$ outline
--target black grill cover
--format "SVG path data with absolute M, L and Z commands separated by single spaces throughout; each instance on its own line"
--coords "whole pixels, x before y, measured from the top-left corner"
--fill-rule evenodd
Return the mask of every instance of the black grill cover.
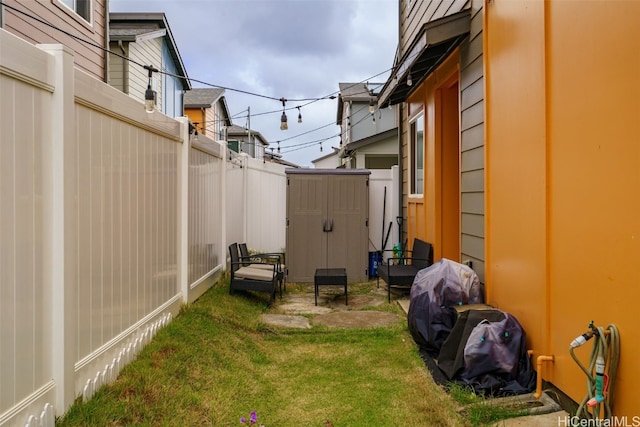
M 443 258 L 433 265 L 418 272 L 412 284 L 410 295 L 410 304 L 407 316 L 409 330 L 417 344 L 433 356 L 437 355 L 442 345 L 456 322 L 456 314 L 454 306 L 466 304 L 478 304 L 484 302 L 478 277 L 472 269 L 465 265 Z

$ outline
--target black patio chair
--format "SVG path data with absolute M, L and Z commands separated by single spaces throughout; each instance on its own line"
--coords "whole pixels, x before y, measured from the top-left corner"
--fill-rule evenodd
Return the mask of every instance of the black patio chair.
M 390 257 L 382 261 L 382 265 L 378 266 L 378 286 L 380 277 L 386 282 L 388 291 L 388 300 L 390 303 L 391 288 L 410 290 L 414 279 L 418 271 L 433 265 L 433 248 L 431 243 L 425 242 L 415 237 L 413 244 L 412 250 L 406 252 L 408 256 L 394 257 Z
M 263 253 L 258 253 L 250 254 L 247 247 L 246 243 L 240 243 L 238 245 L 240 253 L 240 258 L 246 267 L 265 269 L 270 269 L 271 265 L 275 264 L 278 275 L 278 279 L 280 287 L 280 295 L 282 299 L 283 286 L 286 293 L 286 282 L 288 270 L 285 264 L 285 254 L 281 252 Z
M 235 291 L 250 291 L 265 292 L 269 294 L 269 305 L 275 300 L 278 278 L 278 274 L 275 264 L 269 264 L 269 269 L 265 268 L 252 268 L 245 266 L 238 253 L 238 243 L 232 243 L 229 247 L 231 262 L 230 295 Z M 263 264 L 267 265 L 267 263 L 254 263 L 257 264 Z

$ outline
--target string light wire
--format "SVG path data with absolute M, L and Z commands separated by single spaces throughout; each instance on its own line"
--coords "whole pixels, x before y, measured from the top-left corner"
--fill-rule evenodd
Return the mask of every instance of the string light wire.
M 0 0 L 0 5 L 70 37 L 78 41 L 120 58 L 140 67 L 145 68 L 149 66 L 124 55 L 120 54 L 91 41 L 63 29 L 45 20 L 30 14 L 6 3 Z M 262 94 L 240 89 L 215 84 L 183 75 L 172 73 L 165 70 L 159 70 L 158 73 L 179 79 L 202 84 L 203 85 L 276 101 L 281 102 L 284 97 L 276 97 Z M 252 116 L 258 116 L 283 112 L 284 111 L 303 108 L 314 103 L 324 100 L 337 98 L 335 97 L 341 92 L 338 90 L 323 96 L 314 98 L 285 98 L 289 102 L 303 102 L 303 104 L 279 109 L 252 114 Z M 343 136 L 343 132 L 324 138 L 288 146 L 285 148 L 294 148 L 294 150 L 288 150 L 283 147 L 283 152 L 288 152 L 295 151 L 310 145 L 323 142 L 336 137 Z M 394 66 L 342 89 L 347 89 L 367 82 L 391 71 L 395 70 L 396 66 Z M 319 130 L 334 124 L 330 123 L 294 136 L 279 140 L 278 143 L 296 138 Z M 362 122 L 368 116 L 365 116 L 352 126 Z M 369 93 L 367 90 L 361 93 Z M 236 115 L 229 117 L 236 118 Z M 243 111 L 237 114 L 245 113 Z

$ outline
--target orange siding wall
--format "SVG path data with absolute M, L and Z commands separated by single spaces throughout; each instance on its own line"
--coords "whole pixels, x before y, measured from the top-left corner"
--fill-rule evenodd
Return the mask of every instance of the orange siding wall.
M 442 234 L 444 225 L 442 219 L 443 215 L 449 215 L 443 209 L 443 201 L 442 188 L 454 191 L 448 195 L 456 199 L 457 217 L 457 227 L 458 231 L 460 218 L 459 207 L 459 184 L 457 179 L 459 172 L 452 178 L 443 173 L 441 142 L 443 138 L 443 125 L 441 107 L 441 99 L 439 90 L 448 87 L 459 78 L 459 52 L 456 50 L 431 74 L 411 96 L 408 100 L 410 118 L 422 111 L 425 122 L 424 135 L 424 193 L 422 197 L 409 197 L 408 202 L 408 241 L 411 246 L 414 236 L 430 242 L 434 245 L 434 259 L 438 260 L 445 255 L 452 260 L 460 261 L 459 246 L 455 244 L 457 255 L 443 254 L 443 241 Z M 452 141 L 447 141 L 454 144 L 451 148 L 458 153 L 453 160 L 459 159 L 459 141 Z M 443 179 L 455 180 L 454 188 L 449 188 L 443 183 Z M 404 141 L 406 150 L 410 151 L 409 144 L 412 137 L 408 134 Z M 450 127 L 458 129 L 456 133 L 459 140 L 459 131 L 458 123 L 450 123 Z M 459 240 L 459 230 L 456 234 Z M 451 216 L 456 217 L 455 213 Z
M 620 331 L 622 352 L 615 387 L 614 415 L 639 416 L 637 382 L 640 378 L 640 334 L 634 311 L 640 292 L 636 272 L 640 259 L 640 198 L 640 145 L 637 137 L 640 120 L 640 61 L 638 54 L 640 2 L 622 2 L 516 1 L 496 1 L 486 4 L 485 46 L 486 62 L 486 163 L 487 167 L 486 220 L 487 286 L 489 302 L 516 315 L 526 329 L 532 349 L 538 354 L 553 354 L 556 359 L 543 376 L 578 402 L 586 393 L 585 377 L 568 354 L 570 340 L 584 332 L 590 320 L 603 327 L 614 322 Z M 590 342 L 576 351 L 586 363 L 591 346 Z

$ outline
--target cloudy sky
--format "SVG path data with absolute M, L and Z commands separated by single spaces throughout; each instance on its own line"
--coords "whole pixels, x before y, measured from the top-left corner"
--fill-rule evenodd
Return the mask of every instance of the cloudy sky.
M 110 0 L 110 10 L 114 12 L 164 12 L 190 78 L 212 84 L 279 99 L 283 97 L 290 100 L 323 98 L 337 91 L 339 82 L 384 82 L 393 63 L 397 42 L 397 0 Z M 312 166 L 311 161 L 328 153 L 338 144 L 338 138 L 334 137 L 322 143 L 322 153 L 318 140 L 339 134 L 339 128 L 335 123 L 338 99 L 325 99 L 303 106 L 309 101 L 290 101 L 286 104 L 289 130 L 280 131 L 281 102 L 227 89 L 225 96 L 235 125 L 247 125 L 247 107 L 251 112 L 251 128 L 261 133 L 275 148 L 280 140 L 281 153 L 285 159 L 303 166 Z M 298 106 L 302 106 L 303 124 L 297 124 Z M 209 87 L 201 83 L 192 82 L 193 87 Z

